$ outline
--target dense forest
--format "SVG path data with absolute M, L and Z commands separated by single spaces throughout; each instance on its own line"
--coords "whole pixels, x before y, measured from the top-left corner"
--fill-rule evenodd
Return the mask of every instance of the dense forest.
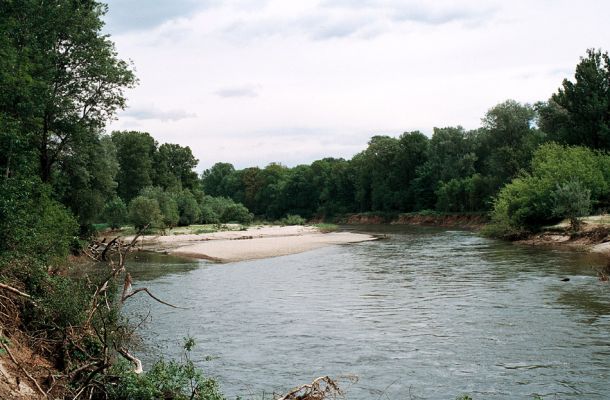
M 190 148 L 176 144 L 158 144 L 150 133 L 132 131 L 106 132 L 105 125 L 126 105 L 125 90 L 137 84 L 132 65 L 120 59 L 110 38 L 101 32 L 106 6 L 95 1 L 4 1 L 0 7 L 0 243 L 0 283 L 27 295 L 11 302 L 18 313 L 3 306 L 3 327 L 11 325 L 31 334 L 31 345 L 52 358 L 74 387 L 97 388 L 111 398 L 131 398 L 130 390 L 158 390 L 154 383 L 141 381 L 138 385 L 116 371 L 112 382 L 96 377 L 112 368 L 109 364 L 82 365 L 83 353 L 99 352 L 99 332 L 120 332 L 121 321 L 114 307 L 97 320 L 86 313 L 96 289 L 93 282 L 75 278 L 65 265 L 68 254 L 77 254 L 94 232 L 94 224 L 107 223 L 114 229 L 128 223 L 138 228 L 167 228 L 198 223 L 251 222 L 254 217 L 273 221 L 292 214 L 306 218 L 327 219 L 351 213 L 402 213 L 427 211 L 490 214 L 492 234 L 504 237 L 518 236 L 552 221 L 568 217 L 576 223 L 578 217 L 610 208 L 610 60 L 606 52 L 590 48 L 577 64 L 574 78 L 564 80 L 550 98 L 532 105 L 509 100 L 489 108 L 478 129 L 466 130 L 460 126 L 435 128 L 431 137 L 415 130 L 398 136 L 372 136 L 366 148 L 351 159 L 327 158 L 291 168 L 278 164 L 237 170 L 230 163 L 218 163 L 198 176 L 197 162 Z M 198 398 L 220 398 L 212 381 L 202 381 L 207 394 Z M 177 366 L 161 364 L 186 379 L 194 371 Z M 74 331 L 87 323 L 90 330 Z M 128 389 L 116 384 L 127 381 Z

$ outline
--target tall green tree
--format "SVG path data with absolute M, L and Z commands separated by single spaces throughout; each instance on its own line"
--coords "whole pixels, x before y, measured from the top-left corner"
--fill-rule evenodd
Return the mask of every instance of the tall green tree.
M 490 108 L 482 119 L 483 126 L 477 133 L 477 156 L 478 170 L 483 174 L 493 178 L 494 184 L 496 190 L 516 176 L 519 172 L 528 168 L 533 153 L 543 140 L 543 136 L 539 130 L 535 128 L 535 121 L 536 113 L 532 105 L 519 103 L 513 100 L 508 100 Z
M 107 6 L 94 1 L 52 0 L 2 1 L 0 17 L 0 123 L 3 133 L 0 155 L 6 175 L 15 170 L 16 162 L 22 162 L 20 150 L 28 148 L 31 163 L 43 182 L 52 182 L 53 172 L 65 158 L 80 151 L 79 145 L 96 139 L 107 120 L 125 105 L 124 90 L 135 83 L 135 78 L 128 63 L 118 58 L 114 45 L 107 35 L 102 34 L 103 18 Z M 11 131 L 10 141 L 4 134 Z
M 537 104 L 540 115 L 540 126 L 542 130 L 549 134 L 549 139 L 565 144 L 586 146 L 597 149 L 610 150 L 610 59 L 607 52 L 588 48 L 586 56 L 581 58 L 575 72 L 574 81 L 565 79 L 557 93 L 553 94 L 549 102 Z
M 141 190 L 153 184 L 154 171 L 153 166 L 153 162 L 157 148 L 157 144 L 150 134 L 145 132 L 129 131 L 116 131 L 112 133 L 112 141 L 116 147 L 118 161 L 120 168 L 117 178 L 118 184 L 118 195 L 127 203 L 139 194 Z
M 226 189 L 228 176 L 234 174 L 235 170 L 233 165 L 229 163 L 216 163 L 210 168 L 205 170 L 202 175 L 202 183 L 204 192 L 209 195 L 214 196 L 229 196 L 230 194 Z
M 166 143 L 160 145 L 154 156 L 154 167 L 155 171 L 154 184 L 163 188 L 178 191 L 181 189 L 194 189 L 199 185 L 197 173 L 194 171 L 199 161 L 194 157 L 189 146 L 184 147 L 177 144 L 170 144 Z

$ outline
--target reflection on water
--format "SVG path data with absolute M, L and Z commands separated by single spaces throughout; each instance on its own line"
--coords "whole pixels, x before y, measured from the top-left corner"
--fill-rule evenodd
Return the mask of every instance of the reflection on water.
M 610 372 L 610 287 L 597 281 L 591 267 L 602 261 L 584 254 L 527 248 L 481 238 L 470 232 L 425 228 L 373 227 L 387 236 L 384 240 L 353 245 L 331 247 L 291 256 L 221 265 L 204 262 L 185 264 L 169 260 L 131 262 L 135 280 L 150 280 L 145 284 L 163 299 L 189 308 L 176 311 L 144 299 L 130 304 L 131 312 L 142 313 L 150 308 L 154 319 L 143 331 L 149 360 L 161 355 L 179 356 L 181 338 L 191 334 L 199 344 L 194 358 L 207 373 L 218 378 L 229 397 L 259 395 L 273 391 L 280 392 L 321 375 L 356 374 L 361 380 L 349 389 L 349 399 L 403 399 L 409 396 L 434 399 L 451 398 L 466 392 L 479 399 L 529 398 L 534 393 L 560 398 L 606 399 Z M 206 355 L 217 356 L 213 361 L 204 362 Z

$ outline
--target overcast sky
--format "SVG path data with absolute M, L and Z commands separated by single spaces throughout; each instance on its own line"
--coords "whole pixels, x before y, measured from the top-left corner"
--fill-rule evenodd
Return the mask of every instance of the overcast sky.
M 549 98 L 565 78 L 573 78 L 575 64 L 590 46 L 610 51 L 610 1 L 515 0 L 503 1 L 320 0 L 316 1 L 216 0 L 110 0 L 106 30 L 115 42 L 121 58 L 133 60 L 140 85 L 127 92 L 128 106 L 108 128 L 147 131 L 159 141 L 189 145 L 200 162 L 199 171 L 220 161 L 233 163 L 237 167 L 264 166 L 273 161 L 292 166 L 329 156 L 349 158 L 364 149 L 369 138 L 377 133 L 396 136 L 405 131 L 420 130 L 430 136 L 433 127 L 461 125 L 468 129 L 479 127 L 481 117 L 492 106 L 507 99 L 531 103 Z

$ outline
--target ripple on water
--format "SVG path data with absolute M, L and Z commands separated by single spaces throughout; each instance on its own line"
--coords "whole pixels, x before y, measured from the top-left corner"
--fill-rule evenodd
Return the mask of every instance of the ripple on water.
M 142 302 L 129 304 L 134 313 L 152 309 L 153 321 L 144 330 L 149 360 L 160 354 L 180 356 L 180 338 L 191 334 L 198 343 L 194 357 L 207 373 L 219 378 L 228 396 L 278 392 L 321 375 L 357 374 L 361 381 L 349 389 L 349 399 L 405 398 L 405 394 L 426 398 L 452 398 L 464 392 L 484 399 L 526 398 L 534 393 L 562 398 L 606 399 L 610 370 L 609 356 L 610 298 L 608 286 L 597 283 L 590 266 L 595 262 L 580 254 L 544 251 L 485 239 L 468 232 L 433 229 L 391 228 L 385 240 L 354 245 L 330 247 L 291 256 L 221 265 L 202 262 L 197 268 L 148 260 L 136 266 L 148 286 L 169 302 L 189 305 L 188 310 L 169 310 L 155 303 Z M 213 361 L 203 362 L 205 355 L 217 356 Z M 559 281 L 568 275 L 570 282 Z

